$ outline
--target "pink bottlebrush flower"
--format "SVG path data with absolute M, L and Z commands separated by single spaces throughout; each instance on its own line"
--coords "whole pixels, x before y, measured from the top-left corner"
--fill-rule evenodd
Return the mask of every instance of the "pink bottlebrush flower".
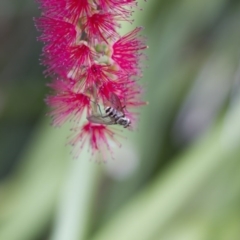
M 120 77 L 120 73 L 118 77 L 118 70 L 117 72 L 114 68 L 113 70 L 110 65 L 102 65 L 94 63 L 86 69 L 86 73 L 84 83 L 84 89 L 88 89 L 92 86 L 96 87 L 101 86 L 106 83 L 108 82 L 112 82 Z
M 65 21 L 43 16 L 43 17 L 35 19 L 36 26 L 38 30 L 42 32 L 42 36 L 38 38 L 39 40 L 44 42 L 49 49 L 48 50 L 61 47 L 64 45 L 70 45 L 76 41 L 76 35 L 77 33 L 74 25 L 70 23 Z
M 47 17 L 43 17 L 35 19 L 36 26 L 38 30 L 42 32 L 42 35 L 37 39 L 45 43 L 43 50 L 43 57 L 42 61 L 43 65 L 47 66 L 47 70 L 45 70 L 45 75 L 54 75 L 57 73 L 62 73 L 66 65 L 64 62 L 66 62 L 66 57 L 68 53 L 67 48 L 75 43 L 77 35 L 77 33 L 74 25 L 70 23 L 64 21 L 51 18 Z
M 94 53 L 87 44 L 83 41 L 81 41 L 78 45 L 68 46 L 62 46 L 62 47 L 59 51 L 55 48 L 56 51 L 54 53 L 45 54 L 45 59 L 43 60 L 43 64 L 47 66 L 48 66 L 48 68 L 45 72 L 49 75 L 55 75 L 57 74 L 62 77 L 71 76 L 79 76 L 83 73 L 85 68 L 90 65 L 94 58 Z
M 133 11 L 132 8 L 136 6 L 137 5 L 136 0 L 97 0 L 99 7 L 100 5 L 103 11 L 108 11 L 110 10 L 115 13 L 121 15 L 125 17 L 123 18 L 127 20 L 131 15 Z
M 68 22 L 71 22 L 76 24 L 79 18 L 83 16 L 91 14 L 92 5 L 94 5 L 88 0 L 40 0 L 36 0 L 40 3 L 40 7 L 43 11 L 44 15 L 50 16 L 53 17 L 60 19 L 67 19 Z
M 64 61 L 65 69 L 65 73 L 72 76 L 76 78 L 82 76 L 85 72 L 87 67 L 94 61 L 94 57 L 95 53 L 94 52 L 88 45 L 85 41 L 82 41 L 77 45 L 66 48 L 64 57 L 62 61 Z M 61 61 L 62 57 L 63 56 L 60 56 L 59 61 Z
M 82 126 L 80 130 L 76 128 L 72 130 L 77 132 L 74 137 L 70 140 L 69 144 L 76 148 L 76 152 L 75 156 L 78 157 L 79 153 L 85 144 L 88 143 L 90 144 L 90 149 L 93 155 L 98 152 L 104 157 L 103 160 L 105 160 L 106 153 L 101 150 L 106 149 L 111 152 L 111 147 L 109 141 L 111 141 L 119 146 L 121 146 L 120 142 L 117 140 L 116 136 L 116 132 L 104 125 L 96 124 L 89 122 Z
M 86 95 L 82 93 L 77 91 L 76 87 L 70 82 L 64 81 L 57 79 L 54 83 L 50 84 L 49 84 L 51 88 L 55 90 L 55 91 L 54 95 L 46 97 L 46 101 L 49 106 L 53 108 L 52 112 L 49 114 L 53 119 L 53 125 L 55 126 L 59 126 L 63 124 L 65 122 L 70 119 L 76 122 L 78 122 L 81 118 L 84 111 L 85 109 L 88 114 L 90 110 L 90 98 Z
M 64 1 L 68 3 L 66 3 L 66 10 L 65 15 L 71 22 L 76 23 L 79 19 L 80 18 L 85 16 L 89 16 L 91 14 L 92 8 L 92 3 L 89 3 L 92 1 L 86 0 L 71 0 L 69 1 Z
M 90 40 L 95 41 L 100 41 L 98 42 L 105 41 L 107 44 L 109 40 L 117 39 L 119 36 L 118 32 L 117 34 L 117 29 L 119 26 L 116 21 L 116 16 L 110 13 L 94 13 L 94 14 L 88 17 L 87 16 L 86 23 L 84 29 L 88 35 Z
M 102 100 L 109 99 L 110 97 L 109 95 L 110 93 L 114 93 L 118 96 L 124 96 L 124 94 L 125 88 L 124 83 L 120 84 L 119 80 L 117 81 L 110 81 L 103 83 L 99 89 L 99 96 Z
M 140 32 L 142 28 L 138 27 L 139 28 L 136 28 L 119 39 L 112 45 L 112 58 L 120 67 L 120 68 L 129 73 L 134 75 L 138 74 L 139 68 L 139 59 L 141 54 L 140 51 L 146 48 L 142 40 L 137 38 L 138 33 Z
M 137 4 L 136 0 L 38 0 L 43 15 L 35 20 L 37 29 L 42 33 L 38 40 L 44 42 L 42 64 L 46 67 L 45 74 L 54 77 L 54 81 L 48 85 L 54 92 L 46 98 L 46 103 L 53 109 L 49 114 L 53 119 L 53 125 L 58 126 L 69 120 L 74 121 L 74 136 L 69 143 L 81 148 L 88 143 L 93 153 L 100 152 L 103 156 L 106 149 L 111 150 L 110 141 L 118 143 L 116 131 L 111 129 L 111 125 L 117 124 L 129 129 L 136 121 L 138 116 L 135 110 L 146 103 L 141 98 L 143 90 L 137 80 L 142 76 L 140 62 L 143 56 L 141 52 L 146 48 L 144 41 L 139 35 L 142 28 L 138 27 L 123 36 L 118 33 L 120 26 L 119 21 L 131 22 L 131 16 L 134 8 Z M 81 127 L 77 126 L 82 118 L 89 121 Z
M 40 6 L 40 8 L 42 11 L 43 15 L 51 17 L 50 16 L 57 18 L 63 18 L 64 14 L 60 14 L 63 13 L 66 7 L 67 1 L 63 0 L 44 0 L 46 1 L 40 0 L 36 0 Z
M 141 98 L 143 94 L 143 88 L 139 84 L 134 81 L 129 81 L 125 88 L 124 97 L 125 95 L 124 99 L 122 99 L 123 102 L 124 100 L 127 107 L 128 105 L 128 108 L 126 109 L 140 107 L 147 104 L 146 102 L 141 99 Z

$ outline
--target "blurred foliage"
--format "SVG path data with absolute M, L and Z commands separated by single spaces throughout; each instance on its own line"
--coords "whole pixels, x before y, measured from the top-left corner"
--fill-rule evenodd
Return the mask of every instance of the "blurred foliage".
M 140 1 L 139 5 L 143 10 L 135 13 L 135 25 L 144 25 L 149 47 L 147 64 L 142 81 L 145 87 L 145 97 L 149 103 L 142 111 L 140 124 L 136 133 L 127 132 L 128 138 L 120 149 L 114 149 L 115 159 L 105 164 L 95 164 L 86 148 L 82 151 L 79 159 L 73 160 L 70 148 L 66 146 L 70 125 L 55 129 L 50 126 L 49 119 L 44 115 L 47 111 L 43 100 L 48 90 L 38 61 L 42 46 L 36 40 L 37 33 L 32 18 L 40 14 L 35 3 L 28 0 L 22 1 L 13 0 L 0 3 L 0 44 L 0 134 L 0 240 L 7 240 L 121 240 L 210 240 L 240 240 L 240 123 L 240 1 L 232 0 L 181 0 Z M 124 26 L 124 30 L 128 31 L 132 26 Z

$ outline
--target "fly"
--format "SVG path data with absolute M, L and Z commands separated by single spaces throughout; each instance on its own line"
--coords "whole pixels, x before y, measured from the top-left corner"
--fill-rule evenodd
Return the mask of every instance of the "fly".
M 123 110 L 124 108 L 121 103 L 121 102 L 115 93 L 111 93 L 109 101 L 112 106 L 107 106 L 105 109 L 105 115 L 102 115 L 101 112 L 99 105 L 97 103 L 100 113 L 101 114 L 97 114 L 95 109 L 95 113 L 89 116 L 87 116 L 88 121 L 95 123 L 103 124 L 108 125 L 112 125 L 117 124 L 122 126 L 125 128 L 129 127 L 131 123 L 131 120 L 125 116 L 125 114 Z

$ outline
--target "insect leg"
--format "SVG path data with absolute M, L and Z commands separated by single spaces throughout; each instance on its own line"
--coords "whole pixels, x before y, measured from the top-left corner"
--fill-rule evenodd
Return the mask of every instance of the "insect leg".
M 97 102 L 90 100 L 92 102 L 97 105 L 97 106 L 102 117 L 103 117 L 103 114 L 102 114 L 100 106 Z M 93 111 L 96 112 L 96 111 L 97 110 Z
M 97 103 L 96 103 L 98 107 L 99 111 L 101 115 L 102 116 L 103 116 L 101 110 L 100 105 Z

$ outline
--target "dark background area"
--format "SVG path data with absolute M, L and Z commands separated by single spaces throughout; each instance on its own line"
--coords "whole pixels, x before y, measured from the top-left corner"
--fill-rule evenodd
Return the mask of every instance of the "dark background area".
M 46 81 L 41 74 L 43 69 L 39 64 L 39 54 L 41 50 L 41 44 L 36 41 L 37 34 L 33 21 L 33 17 L 40 14 L 35 3 L 31 1 L 6 1 L 1 3 L 0 44 L 0 49 L 1 53 L 0 60 L 0 96 L 1 100 L 0 115 L 0 144 L 1 148 L 0 155 L 0 178 L 3 179 L 8 175 L 17 163 L 22 150 L 28 143 L 32 131 L 43 114 L 45 106 L 43 100 L 46 93 Z

